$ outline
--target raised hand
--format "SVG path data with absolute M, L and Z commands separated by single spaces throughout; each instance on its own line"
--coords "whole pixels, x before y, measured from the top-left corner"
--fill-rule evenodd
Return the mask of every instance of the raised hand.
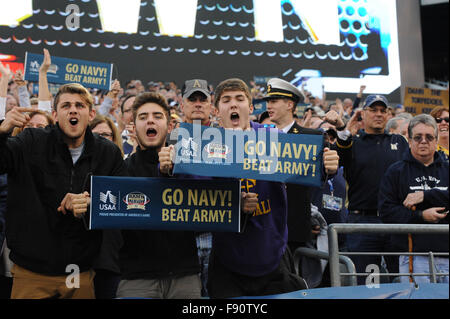
M 43 51 L 44 55 L 44 59 L 40 67 L 39 72 L 44 73 L 46 74 L 48 71 L 51 65 L 51 58 L 50 54 L 48 50 L 44 48 Z

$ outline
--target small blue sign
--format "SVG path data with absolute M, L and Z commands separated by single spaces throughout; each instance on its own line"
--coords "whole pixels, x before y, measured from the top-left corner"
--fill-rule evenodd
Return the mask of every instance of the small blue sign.
M 89 88 L 97 88 L 103 90 L 110 90 L 113 64 L 94 62 L 89 61 L 52 56 L 51 59 L 52 63 L 47 73 L 47 78 L 49 83 L 57 83 L 61 84 L 70 83 L 78 83 Z M 43 54 L 35 54 L 26 52 L 24 67 L 24 80 L 38 82 L 39 80 L 39 69 L 44 58 Z
M 91 200 L 89 229 L 142 229 L 165 230 L 232 232 L 240 232 L 240 202 L 241 190 L 240 179 L 173 179 L 167 178 L 119 177 L 93 176 L 91 180 Z

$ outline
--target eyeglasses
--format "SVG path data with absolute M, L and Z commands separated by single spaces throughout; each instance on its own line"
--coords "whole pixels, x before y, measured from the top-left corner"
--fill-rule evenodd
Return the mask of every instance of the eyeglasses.
M 99 135 L 105 138 L 112 138 L 113 136 L 113 134 L 112 133 L 108 133 L 104 132 L 105 133 L 96 133 Z
M 444 122 L 449 123 L 449 117 L 444 117 L 446 118 L 436 118 L 436 122 L 439 123 L 443 122 L 441 121 L 446 121 Z
M 417 135 L 412 138 L 416 143 L 421 143 L 424 137 L 427 142 L 433 142 L 436 138 L 435 136 L 428 134 L 424 135 L 426 136 L 421 135 Z

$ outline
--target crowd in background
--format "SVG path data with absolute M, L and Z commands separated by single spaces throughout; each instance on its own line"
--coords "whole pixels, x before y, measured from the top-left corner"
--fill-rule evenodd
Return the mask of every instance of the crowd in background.
M 365 86 L 361 86 L 353 99 L 348 98 L 329 101 L 325 96 L 314 96 L 302 87 L 293 93 L 295 97 L 301 96 L 302 109 L 289 114 L 299 127 L 318 130 L 324 134 L 328 147 L 337 151 L 339 155 L 339 167 L 320 188 L 310 188 L 308 198 L 305 202 L 309 211 L 307 224 L 313 236 L 291 245 L 291 251 L 301 246 L 316 249 L 327 249 L 323 245 L 324 231 L 331 223 L 369 223 L 385 221 L 395 222 L 394 217 L 380 215 L 381 209 L 395 210 L 395 199 L 388 196 L 395 192 L 406 192 L 394 181 L 382 179 L 391 164 L 401 161 L 403 157 L 390 155 L 390 151 L 400 150 L 404 153 L 413 148 L 413 130 L 416 126 L 410 126 L 411 120 L 416 125 L 435 126 L 437 134 L 418 134 L 419 142 L 436 142 L 436 153 L 434 163 L 445 163 L 434 178 L 443 180 L 437 187 L 444 191 L 433 197 L 448 213 L 448 161 L 449 139 L 448 134 L 449 110 L 445 107 L 436 107 L 431 114 L 432 124 L 428 118 L 416 120 L 414 115 L 407 113 L 401 104 L 391 104 L 383 97 L 375 95 L 366 100 Z M 89 88 L 97 115 L 88 123 L 92 132 L 112 141 L 117 145 L 123 158 L 127 158 L 143 150 L 139 142 L 135 114 L 139 107 L 139 100 L 149 92 L 163 97 L 169 112 L 168 133 L 177 128 L 179 123 L 192 121 L 183 104 L 188 83 L 160 82 L 155 79 L 149 82 L 137 79 L 122 82 L 114 81 L 109 92 Z M 46 59 L 42 65 L 38 94 L 33 94 L 31 87 L 24 79 L 21 70 L 14 74 L 0 63 L 0 122 L 10 110 L 20 107 L 29 108 L 26 125 L 13 129 L 11 137 L 20 135 L 23 130 L 29 128 L 43 128 L 49 125 L 55 125 L 55 118 L 52 114 L 54 103 L 45 75 L 50 64 L 50 54 L 46 52 Z M 266 99 L 267 110 L 257 115 L 250 115 L 249 120 L 283 130 L 281 115 L 277 119 L 276 98 L 270 98 L 268 88 L 251 81 L 248 85 L 252 100 Z M 4 247 L 2 256 L 3 260 L 1 271 L 3 291 L 10 289 L 11 262 L 8 258 L 8 248 L 5 239 L 5 219 L 7 191 L 7 175 L 0 175 L 0 247 Z M 352 234 L 346 237 L 340 236 L 339 243 L 342 251 L 356 251 L 360 249 L 370 251 L 393 251 L 385 242 L 393 243 L 386 236 L 375 239 Z M 328 266 L 304 258 L 301 262 L 300 275 L 305 278 L 310 288 L 329 286 Z M 201 295 L 207 297 L 206 282 L 208 262 L 211 240 L 208 233 L 196 235 L 196 240 L 202 275 Z M 399 269 L 398 260 L 394 261 L 387 257 L 382 260 L 353 259 L 358 272 L 365 272 L 364 267 L 369 263 L 379 264 L 387 270 Z M 212 107 L 205 123 L 211 126 L 223 126 L 223 120 L 216 108 Z M 431 198 L 413 199 L 403 206 L 413 209 Z M 211 105 L 216 99 L 217 87 L 206 83 Z M 433 215 L 437 222 L 448 224 L 448 216 Z M 333 202 L 337 208 L 325 202 L 325 198 L 333 200 L 338 197 L 342 202 Z M 364 164 L 372 161 L 374 157 L 382 164 L 372 163 L 374 170 Z M 387 136 L 379 141 L 371 141 L 373 135 Z M 377 244 L 375 250 L 363 246 L 368 242 Z M 378 128 L 376 116 L 386 116 Z M 377 202 L 379 186 L 382 196 L 382 202 Z M 280 87 L 289 92 L 290 87 L 280 83 Z M 289 232 L 296 232 L 287 220 Z M 97 275 L 99 279 L 102 274 L 100 266 Z M 314 266 L 321 270 L 317 281 L 317 270 Z M 448 274 L 448 255 L 445 266 Z M 415 223 L 424 222 L 417 217 Z M 372 180 L 377 185 L 369 187 Z M 429 207 L 419 210 L 425 213 Z M 378 148 L 377 144 L 390 149 Z M 353 148 L 353 155 L 347 152 Z M 397 167 L 399 173 L 404 167 Z M 119 280 L 119 274 L 112 279 Z M 412 223 L 405 218 L 404 223 Z M 377 246 L 382 240 L 384 245 Z M 420 216 L 428 222 L 427 217 Z M 444 175 L 446 171 L 446 186 Z M 358 280 L 361 285 L 365 282 Z

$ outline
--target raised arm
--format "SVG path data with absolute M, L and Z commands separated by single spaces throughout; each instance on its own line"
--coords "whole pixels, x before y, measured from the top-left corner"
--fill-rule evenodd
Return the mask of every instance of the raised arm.
M 4 66 L 0 60 L 0 73 L 2 76 L 0 79 L 0 120 L 4 119 L 5 118 L 6 108 L 6 101 L 8 86 L 8 84 L 11 73 L 9 66 Z
M 14 82 L 16 83 L 18 92 L 19 101 L 19 105 L 22 107 L 31 107 L 31 105 L 29 93 L 27 85 L 27 81 L 24 80 L 22 71 L 23 70 L 19 69 L 14 76 Z
M 40 67 L 39 72 L 39 85 L 38 104 L 38 108 L 42 110 L 47 112 L 51 112 L 51 107 L 52 95 L 49 89 L 47 77 L 47 72 L 51 65 L 51 57 L 49 51 L 46 49 L 44 49 L 44 59 Z

